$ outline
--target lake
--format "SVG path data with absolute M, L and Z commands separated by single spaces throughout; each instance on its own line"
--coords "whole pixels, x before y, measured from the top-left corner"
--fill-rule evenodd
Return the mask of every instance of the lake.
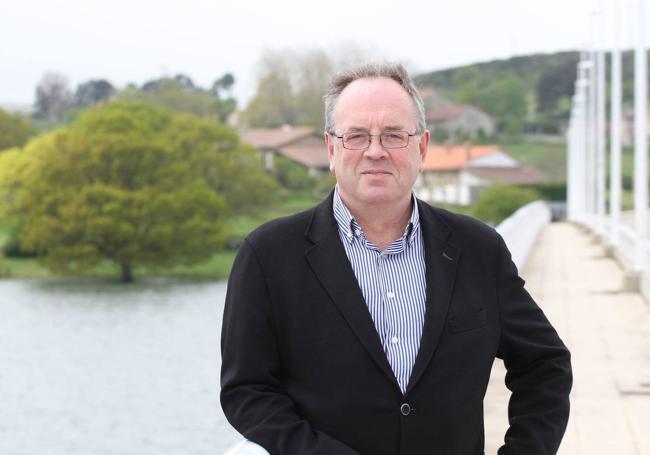
M 0 279 L 0 455 L 209 455 L 221 454 L 240 438 L 225 420 L 219 404 L 220 334 L 226 282 L 193 282 L 164 279 L 144 279 L 135 284 L 124 285 L 107 281 L 65 278 L 36 280 Z

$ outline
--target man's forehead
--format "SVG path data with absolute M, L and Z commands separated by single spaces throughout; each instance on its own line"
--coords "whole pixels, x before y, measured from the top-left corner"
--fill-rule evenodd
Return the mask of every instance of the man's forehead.
M 378 96 L 381 100 L 397 102 L 404 101 L 410 101 L 410 97 L 406 89 L 393 79 L 386 77 L 374 77 L 370 78 L 361 78 L 353 81 L 345 87 L 339 96 L 339 101 L 342 99 L 352 99 L 358 102 L 372 100 L 377 100 Z
M 365 78 L 356 80 L 351 83 L 341 92 L 335 108 L 335 123 L 342 122 L 353 127 L 362 127 L 370 121 L 381 121 L 386 129 L 403 129 L 415 121 L 415 109 L 412 99 L 403 87 L 395 81 L 389 78 L 383 77 L 379 78 Z

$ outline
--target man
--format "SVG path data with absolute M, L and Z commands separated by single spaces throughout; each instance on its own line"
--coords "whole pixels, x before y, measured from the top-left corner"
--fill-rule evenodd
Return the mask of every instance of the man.
M 484 454 L 483 401 L 494 357 L 502 358 L 507 368 L 506 384 L 512 392 L 509 408 L 509 428 L 499 454 L 556 454 L 568 419 L 571 376 L 569 353 L 544 315 L 525 290 L 502 238 L 492 229 L 475 220 L 432 207 L 414 198 L 412 188 L 426 155 L 429 138 L 421 98 L 401 65 L 367 65 L 335 76 L 325 100 L 326 118 L 325 142 L 338 185 L 325 201 L 311 210 L 265 224 L 250 235 L 240 249 L 229 280 L 222 335 L 222 404 L 226 417 L 239 432 L 274 455 L 432 455 Z

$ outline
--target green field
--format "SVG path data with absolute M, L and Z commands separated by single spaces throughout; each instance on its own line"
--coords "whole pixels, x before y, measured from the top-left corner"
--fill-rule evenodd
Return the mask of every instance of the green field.
M 519 161 L 542 172 L 551 181 L 562 181 L 566 180 L 566 143 L 554 144 L 534 142 L 507 142 L 499 144 L 504 151 Z

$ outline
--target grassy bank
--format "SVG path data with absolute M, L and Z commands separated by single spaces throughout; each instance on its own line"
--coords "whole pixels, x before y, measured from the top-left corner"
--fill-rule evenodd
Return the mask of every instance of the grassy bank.
M 500 144 L 502 148 L 514 158 L 521 162 L 542 172 L 551 181 L 561 181 L 566 180 L 566 149 L 567 145 L 563 143 L 559 144 L 534 142 L 505 142 Z
M 215 254 L 207 261 L 192 265 L 180 265 L 163 269 L 155 269 L 139 267 L 134 270 L 136 278 L 143 277 L 169 277 L 199 279 L 223 279 L 228 276 L 236 253 L 236 245 L 251 231 L 261 224 L 277 217 L 291 214 L 315 205 L 320 200 L 310 195 L 298 194 L 296 195 L 287 195 L 280 199 L 277 204 L 254 216 L 250 215 L 235 217 L 228 221 L 228 227 L 230 234 L 229 244 L 234 245 Z M 4 267 L 8 272 L 9 276 L 23 278 L 39 278 L 56 276 L 34 258 L 19 258 L 7 257 L 1 260 Z M 119 277 L 118 269 L 109 261 L 105 262 L 80 276 L 114 278 Z M 0 226 L 0 249 L 9 238 L 9 232 L 6 227 Z

